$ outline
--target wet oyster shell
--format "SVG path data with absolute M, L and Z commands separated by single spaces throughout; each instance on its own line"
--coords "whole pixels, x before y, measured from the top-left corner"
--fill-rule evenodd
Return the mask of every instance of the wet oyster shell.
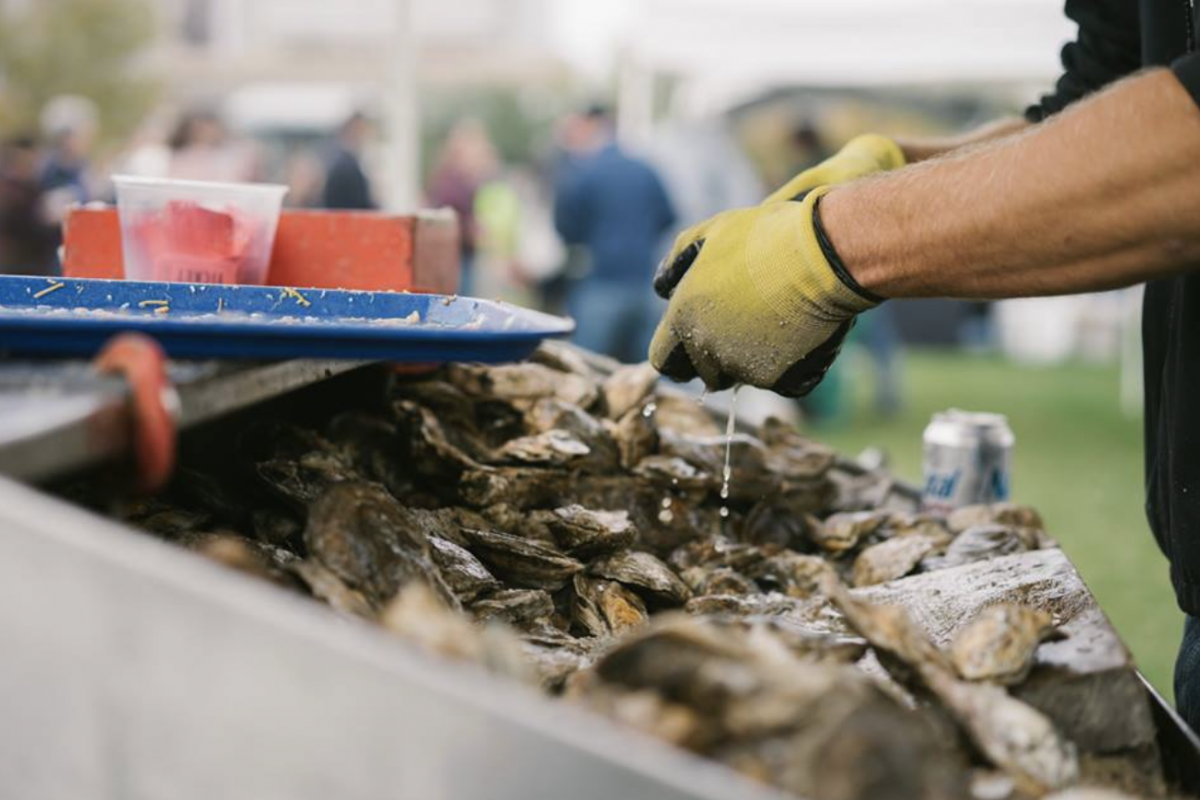
M 536 435 L 512 439 L 494 452 L 489 461 L 500 463 L 527 464 L 548 467 L 566 467 L 591 454 L 591 448 L 578 438 L 569 433 L 559 430 L 551 430 Z
M 944 555 L 927 558 L 922 566 L 927 570 L 943 569 L 1039 548 L 1037 533 L 1034 529 L 992 524 L 985 524 L 972 527 L 959 534 L 947 548 Z
M 549 594 L 542 590 L 501 589 L 478 599 L 470 604 L 469 609 L 478 621 L 499 620 L 520 627 L 530 626 L 550 619 L 555 614 L 555 605 Z
M 317 561 L 307 559 L 295 562 L 288 567 L 306 586 L 313 597 L 328 603 L 331 607 L 340 612 L 368 619 L 375 619 L 375 614 L 370 604 L 362 593 L 350 588 L 332 571 Z
M 623 511 L 592 511 L 577 504 L 554 510 L 553 515 L 548 518 L 547 523 L 559 546 L 562 550 L 577 558 L 587 558 L 603 553 L 611 552 L 629 547 L 635 541 L 636 533 L 629 519 L 628 513 Z
M 957 675 L 950 661 L 915 624 L 904 609 L 896 606 L 877 606 L 854 599 L 830 571 L 823 581 L 823 590 L 854 630 L 865 638 L 880 657 L 881 662 L 899 682 L 923 688 L 937 698 L 985 757 L 1010 775 L 1020 790 L 1036 796 L 1071 785 L 1079 777 L 1079 761 L 1074 745 L 1062 737 L 1048 718 L 1030 706 L 1009 696 L 1003 688 L 990 684 L 963 682 Z
M 821 525 L 810 532 L 810 538 L 822 549 L 830 553 L 839 554 L 854 549 L 867 537 L 879 529 L 889 518 L 888 512 L 872 511 L 838 513 L 826 518 Z
M 537 363 L 521 363 L 492 366 L 452 364 L 447 369 L 447 379 L 469 396 L 494 398 L 502 400 L 534 402 L 542 398 L 551 397 L 586 409 L 594 403 L 600 394 L 595 382 L 580 374 L 555 370 Z
M 573 618 L 575 622 L 592 636 L 604 636 L 621 633 L 644 624 L 650 615 L 640 597 L 616 582 L 577 574 L 573 579 L 575 595 Z
M 692 596 L 691 591 L 667 564 L 649 553 L 625 550 L 592 562 L 587 569 L 588 574 L 613 580 L 647 594 L 660 606 L 682 605 Z
M 496 531 L 464 528 L 462 533 L 468 540 L 470 549 L 500 578 L 519 587 L 555 591 L 565 586 L 572 576 L 582 570 L 584 566 L 581 562 L 544 543 Z
M 432 559 L 449 588 L 466 604 L 480 595 L 494 591 L 500 587 L 500 583 L 483 564 L 467 549 L 441 537 L 430 537 L 429 540 Z
M 957 633 L 951 647 L 951 656 L 956 669 L 962 678 L 974 681 L 986 680 L 1005 685 L 1014 685 L 1023 681 L 1032 667 L 1037 646 L 1055 632 L 1053 618 L 1045 611 L 1011 603 L 1001 603 L 984 609 Z
M 650 395 L 660 377 L 658 372 L 648 361 L 640 364 L 624 366 L 616 370 L 602 385 L 601 392 L 604 399 L 606 413 L 609 419 L 616 420 L 620 419 L 632 410 L 640 410 L 644 400 Z
M 947 524 L 951 531 L 961 533 L 972 527 L 983 525 L 1000 525 L 1038 529 L 1043 529 L 1044 525 L 1039 513 L 1033 508 L 1010 503 L 989 504 L 968 506 L 953 510 L 947 518 Z
M 652 420 L 639 409 L 634 409 L 627 412 L 613 428 L 613 437 L 617 443 L 622 469 L 632 469 L 640 462 L 654 454 L 659 445 L 658 431 Z
M 854 561 L 854 586 L 870 586 L 898 579 L 913 572 L 925 557 L 945 547 L 950 537 L 943 531 L 940 536 L 920 533 L 897 536 L 863 549 Z
M 412 582 L 426 583 L 442 601 L 455 608 L 458 602 L 431 560 L 429 542 L 412 512 L 402 506 L 379 484 L 359 482 L 342 482 L 330 487 L 312 503 L 304 536 L 309 553 L 351 587 L 362 592 L 373 605 L 379 607 L 392 598 L 402 586 Z

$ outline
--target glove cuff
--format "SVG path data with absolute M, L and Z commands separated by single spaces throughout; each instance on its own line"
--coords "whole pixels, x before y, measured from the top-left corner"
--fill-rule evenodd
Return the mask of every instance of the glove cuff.
M 820 215 L 820 195 L 815 200 L 812 211 L 812 222 L 815 235 L 820 248 L 834 273 L 843 284 L 864 299 L 876 305 L 880 304 L 886 299 L 866 289 L 853 277 L 845 265 L 825 231 Z
M 860 287 L 854 289 L 847 280 L 854 281 L 842 265 L 841 276 L 826 255 L 815 230 L 814 212 L 817 202 L 831 187 L 823 186 L 811 191 L 801 203 L 780 203 L 761 215 L 746 243 L 746 261 L 748 276 L 756 292 L 777 317 L 781 325 L 807 328 L 817 325 L 840 324 L 880 302 Z

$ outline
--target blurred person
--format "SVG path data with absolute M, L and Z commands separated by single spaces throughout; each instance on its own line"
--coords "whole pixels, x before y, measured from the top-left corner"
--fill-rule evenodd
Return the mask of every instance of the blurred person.
M 250 142 L 231 137 L 219 115 L 208 109 L 193 109 L 182 114 L 167 142 L 170 152 L 167 177 L 175 179 L 227 182 L 249 182 L 262 179 L 262 170 L 257 148 Z
M 379 208 L 374 198 L 370 182 L 362 166 L 362 152 L 374 134 L 374 125 L 363 112 L 355 112 L 342 123 L 331 143 L 326 158 L 326 171 L 321 206 L 330 209 L 357 210 L 373 210 Z
M 1167 558 L 1178 604 L 1187 616 L 1175 676 L 1176 703 L 1185 721 L 1200 730 L 1200 414 L 1200 272 L 1200 60 L 1194 4 L 1161 0 L 1099 0 L 1066 3 L 1067 14 L 1079 25 L 1078 37 L 1063 48 L 1064 73 L 1051 92 L 1027 109 L 1023 118 L 1002 120 L 955 138 L 904 142 L 873 134 L 857 137 L 831 158 L 795 177 L 758 206 L 726 212 L 683 233 L 656 276 L 655 289 L 670 302 L 651 347 L 651 361 L 677 381 L 700 377 L 714 390 L 744 382 L 794 397 L 811 392 L 826 372 L 858 315 L 893 297 L 992 299 L 1091 292 L 1145 283 L 1143 322 L 1146 510 L 1150 527 Z
M 584 347 L 629 362 L 642 360 L 660 309 L 657 301 L 647 289 L 656 261 L 658 240 L 674 223 L 677 217 L 660 177 L 649 164 L 624 152 L 616 142 L 613 121 L 607 110 L 597 106 L 569 120 L 563 130 L 564 157 L 556 184 L 554 224 L 565 243 L 583 248 L 589 256 L 586 273 L 570 281 L 567 291 L 567 308 L 576 321 L 575 341 Z
M 168 108 L 159 108 L 152 112 L 140 123 L 124 149 L 115 160 L 114 173 L 144 177 L 163 178 L 168 176 L 171 166 L 172 150 L 168 145 L 174 123 L 174 112 Z
M 322 207 L 326 178 L 324 162 L 318 154 L 309 148 L 301 148 L 289 154 L 284 165 L 284 182 L 288 187 L 288 192 L 285 196 L 285 208 L 313 209 Z
M 453 126 L 435 159 L 426 190 L 426 197 L 431 206 L 452 208 L 458 216 L 460 228 L 460 255 L 461 263 L 460 292 L 466 295 L 474 295 L 476 250 L 479 233 L 476 215 L 476 196 L 481 187 L 496 176 L 500 168 L 500 160 L 485 128 L 478 119 L 469 118 L 460 121 Z
M 56 265 L 56 250 L 59 240 L 59 228 L 57 222 L 51 219 L 45 204 L 45 195 L 40 178 L 41 157 L 33 137 L 16 137 L 0 145 L 0 274 L 54 274 Z
M 89 169 L 89 158 L 99 132 L 99 115 L 94 102 L 87 98 L 74 95 L 61 95 L 50 100 L 42 110 L 40 120 L 42 131 L 48 146 L 40 178 L 42 190 L 47 193 L 47 202 L 50 207 L 63 209 L 74 203 L 85 203 L 92 198 Z

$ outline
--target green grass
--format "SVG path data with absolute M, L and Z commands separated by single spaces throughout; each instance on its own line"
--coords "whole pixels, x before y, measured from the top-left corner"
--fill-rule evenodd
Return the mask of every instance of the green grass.
M 1117 368 L 1074 363 L 1055 367 L 1018 366 L 998 358 L 929 351 L 908 353 L 904 362 L 904 409 L 898 416 L 884 421 L 871 413 L 868 399 L 870 380 L 863 363 L 851 358 L 844 371 L 846 409 L 838 424 L 816 428 L 813 435 L 852 456 L 868 446 L 881 446 L 890 456 L 892 468 L 900 477 L 916 482 L 920 476 L 922 430 L 934 412 L 952 407 L 1006 414 L 1017 438 L 1013 474 L 1014 499 L 1040 509 L 1050 533 L 1059 541 L 1134 654 L 1143 672 L 1159 690 L 1170 696 L 1172 668 L 1183 622 L 1169 585 L 1166 562 L 1150 535 L 1143 512 L 1141 419 L 1123 416 L 1118 404 Z

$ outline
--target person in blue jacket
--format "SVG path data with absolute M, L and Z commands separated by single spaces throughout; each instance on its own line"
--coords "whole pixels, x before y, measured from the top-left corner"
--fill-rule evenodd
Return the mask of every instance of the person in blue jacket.
M 583 274 L 572 277 L 567 290 L 567 309 L 577 322 L 575 341 L 582 346 L 628 362 L 643 360 L 663 304 L 648 290 L 658 259 L 660 238 L 675 224 L 676 214 L 658 173 L 646 162 L 624 152 L 615 139 L 611 116 L 603 107 L 593 107 L 568 122 L 564 129 L 564 153 L 557 178 L 554 217 L 556 229 L 566 244 L 576 246 L 587 255 Z

